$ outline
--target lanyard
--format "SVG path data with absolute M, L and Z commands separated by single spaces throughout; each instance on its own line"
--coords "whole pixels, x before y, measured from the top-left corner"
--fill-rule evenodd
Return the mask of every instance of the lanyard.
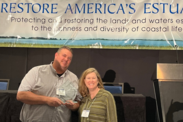
M 88 109 L 89 111 L 91 107 L 96 98 L 96 96 L 90 105 Z M 86 105 L 85 105 L 84 109 L 85 108 L 84 110 L 86 110 Z M 87 101 L 88 101 L 88 100 L 87 99 Z
M 83 117 L 88 118 L 90 113 L 90 109 L 92 105 L 96 98 L 95 97 L 87 110 L 86 107 L 87 104 L 85 104 L 85 107 L 83 108 L 85 108 L 82 112 L 81 117 Z M 88 103 L 88 100 L 87 101 Z

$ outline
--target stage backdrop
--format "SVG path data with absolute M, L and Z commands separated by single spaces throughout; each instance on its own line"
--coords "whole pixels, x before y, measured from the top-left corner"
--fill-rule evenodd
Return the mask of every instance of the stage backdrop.
M 170 50 L 174 49 L 181 50 L 183 49 L 183 2 L 182 0 L 0 0 L 0 47 L 25 47 L 56 48 L 62 45 L 67 45 L 73 48 L 96 48 L 119 49 L 165 49 Z

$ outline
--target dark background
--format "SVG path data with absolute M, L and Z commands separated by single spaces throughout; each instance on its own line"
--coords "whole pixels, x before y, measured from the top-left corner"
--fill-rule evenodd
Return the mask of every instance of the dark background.
M 110 69 L 114 70 L 116 72 L 116 76 L 114 82 L 118 83 L 119 82 L 128 83 L 130 86 L 135 88 L 135 94 L 142 94 L 145 96 L 154 98 L 153 81 L 152 83 L 151 77 L 156 68 L 156 63 L 176 63 L 176 50 L 137 50 L 115 49 L 73 49 L 74 56 L 69 69 L 73 72 L 79 77 L 84 70 L 90 67 L 95 67 L 99 72 L 102 78 L 104 77 L 106 71 Z M 54 55 L 58 48 L 22 48 L 4 47 L 0 47 L 0 79 L 10 79 L 9 90 L 17 90 L 20 83 L 26 73 L 33 67 L 39 65 L 45 64 L 49 64 L 54 59 Z M 181 50 L 177 52 L 179 56 L 178 58 L 180 63 L 183 62 L 182 54 L 183 56 L 183 51 Z

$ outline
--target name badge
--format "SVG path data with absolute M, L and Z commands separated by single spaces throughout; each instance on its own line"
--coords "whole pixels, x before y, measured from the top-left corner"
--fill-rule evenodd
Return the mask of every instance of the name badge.
M 57 88 L 56 93 L 58 95 L 66 96 L 65 95 L 65 89 Z
M 90 110 L 83 110 L 81 117 L 89 117 Z

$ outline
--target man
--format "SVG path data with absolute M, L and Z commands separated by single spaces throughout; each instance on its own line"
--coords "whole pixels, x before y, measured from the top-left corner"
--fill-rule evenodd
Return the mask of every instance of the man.
M 24 103 L 20 115 L 20 120 L 23 122 L 70 122 L 71 110 L 76 110 L 79 106 L 79 101 L 81 100 L 81 96 L 78 91 L 75 100 L 78 101 L 78 102 L 74 102 L 70 100 L 68 102 L 64 102 L 59 99 L 57 90 L 58 91 L 59 87 L 64 85 L 67 81 L 70 81 L 77 90 L 78 88 L 78 79 L 76 75 L 71 72 L 67 69 L 69 66 L 71 62 L 73 56 L 72 51 L 69 47 L 65 46 L 59 49 L 55 54 L 55 56 L 54 60 L 51 64 L 47 65 L 43 65 L 32 68 L 26 75 L 23 79 L 18 90 L 17 96 L 17 100 L 18 100 Z

